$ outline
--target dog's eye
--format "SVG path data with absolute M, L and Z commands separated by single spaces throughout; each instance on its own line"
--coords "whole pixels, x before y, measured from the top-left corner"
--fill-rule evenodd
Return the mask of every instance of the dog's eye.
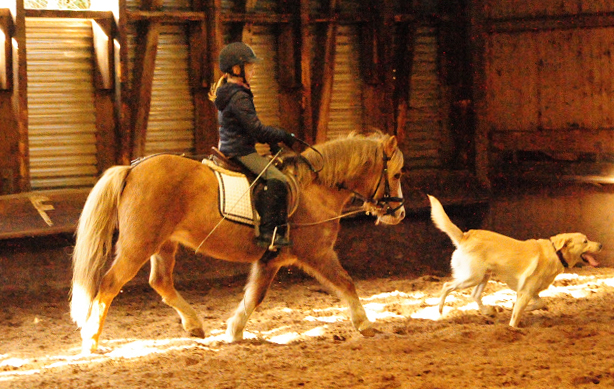
M 586 239 L 585 238 L 583 243 L 586 244 L 588 243 L 588 240 Z

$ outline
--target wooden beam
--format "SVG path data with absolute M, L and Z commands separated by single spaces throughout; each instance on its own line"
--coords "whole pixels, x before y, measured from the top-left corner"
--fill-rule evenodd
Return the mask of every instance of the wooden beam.
M 131 159 L 144 156 L 148 120 L 151 102 L 151 96 L 155 66 L 155 61 L 161 26 L 160 22 L 139 22 L 137 29 L 137 41 L 135 49 L 135 53 L 132 95 L 132 125 L 133 137 Z
M 217 120 L 217 111 L 214 105 L 208 98 L 210 87 L 215 81 L 217 59 L 217 55 L 211 53 L 219 51 L 217 41 L 222 38 L 219 23 L 219 10 L 213 0 L 194 0 L 193 5 L 194 11 L 208 14 L 208 18 L 196 23 L 191 23 L 189 27 L 190 65 L 190 77 L 195 109 L 195 133 L 194 146 L 196 155 L 208 153 L 211 147 L 217 144 L 218 139 Z M 218 7 L 222 6 L 217 0 Z
M 222 22 L 227 23 L 241 23 L 264 24 L 279 24 L 290 23 L 292 19 L 292 14 L 269 14 L 252 12 L 248 12 L 244 13 L 240 13 L 222 14 L 221 17 Z
M 116 15 L 117 32 L 114 41 L 114 55 L 116 72 L 115 77 L 117 93 L 115 103 L 118 108 L 118 123 L 117 133 L 119 148 L 117 163 L 125 165 L 130 163 L 132 155 L 133 136 L 132 125 L 132 107 L 131 103 L 132 91 L 130 87 L 129 78 L 130 69 L 128 45 L 128 24 L 126 15 L 127 11 L 127 0 L 119 0 Z
M 330 117 L 330 106 L 332 98 L 333 88 L 333 81 L 335 69 L 336 38 L 338 25 L 336 21 L 330 21 L 326 27 L 323 62 L 323 68 L 322 77 L 320 81 L 320 87 L 316 96 L 317 117 L 315 118 L 316 136 L 316 143 L 324 142 L 327 138 L 328 124 Z M 329 0 L 329 12 L 332 14 L 336 12 L 337 4 L 337 0 Z
M 14 29 L 13 22 L 9 9 L 2 9 L 0 13 L 0 89 L 5 90 L 10 90 L 13 84 L 12 81 L 12 38 Z
M 69 18 L 92 19 L 113 19 L 113 11 L 101 11 L 79 10 L 62 10 L 40 9 L 25 9 L 25 17 L 57 18 Z
M 491 188 L 491 183 L 489 177 L 489 169 L 490 165 L 489 154 L 489 134 L 490 130 L 489 125 L 485 119 L 487 111 L 486 100 L 485 47 L 484 15 L 482 13 L 484 9 L 484 0 L 471 0 L 469 4 L 470 31 L 469 36 L 472 38 L 469 45 L 474 72 L 473 75 L 473 86 L 472 95 L 475 120 L 475 134 L 474 138 L 475 146 L 475 165 L 476 175 L 481 184 L 485 187 Z
M 311 70 L 311 59 L 312 39 L 310 31 L 310 0 L 300 0 L 300 37 L 301 79 L 302 91 L 301 95 L 302 123 L 305 134 L 305 140 L 309 143 L 314 143 L 316 136 L 313 125 L 312 93 Z
M 0 239 L 4 239 L 47 235 L 61 233 L 70 233 L 74 232 L 78 219 L 90 189 L 68 189 L 62 190 L 26 192 L 14 195 L 0 196 Z
M 398 27 L 396 53 L 392 66 L 394 70 L 392 101 L 394 109 L 394 132 L 403 146 L 405 140 L 405 136 L 407 131 L 406 124 L 409 107 L 409 97 L 411 93 L 411 77 L 413 69 L 414 51 L 415 38 L 416 28 L 416 24 L 407 24 Z
M 152 22 L 171 23 L 200 22 L 207 19 L 207 15 L 205 12 L 193 11 L 160 11 L 138 10 L 131 11 L 127 11 L 126 16 L 129 22 L 146 21 Z
M 12 96 L 13 108 L 17 124 L 18 138 L 18 149 L 16 156 L 18 160 L 19 170 L 16 175 L 18 178 L 18 183 L 16 191 L 21 192 L 30 190 L 29 155 L 28 128 L 27 80 L 26 59 L 25 14 L 23 0 L 16 0 L 15 5 L 16 8 L 12 14 L 14 26 L 14 33 L 12 38 L 16 43 L 13 47 L 12 57 L 13 61 L 13 85 Z
M 113 27 L 113 19 L 99 19 L 92 21 L 93 42 L 95 63 L 95 86 L 99 89 L 113 89 L 114 85 L 114 48 L 112 31 Z
M 484 30 L 489 33 L 520 33 L 530 31 L 536 31 L 582 29 L 614 27 L 614 12 L 604 12 L 602 13 L 584 13 L 555 16 L 544 16 L 528 18 L 516 18 L 494 19 L 484 20 L 483 25 Z

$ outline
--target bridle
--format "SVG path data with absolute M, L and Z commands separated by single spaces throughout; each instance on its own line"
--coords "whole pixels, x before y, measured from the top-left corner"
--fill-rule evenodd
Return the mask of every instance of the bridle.
M 365 205 L 370 204 L 373 208 L 373 210 L 382 211 L 384 215 L 392 215 L 399 209 L 404 206 L 404 199 L 400 197 L 395 197 L 391 196 L 390 184 L 388 177 L 388 163 L 392 158 L 393 155 L 389 157 L 384 150 L 382 150 L 383 158 L 382 157 L 383 162 L 382 171 L 372 195 L 368 197 L 366 197 L 358 192 L 349 188 L 343 183 L 337 185 L 338 189 L 344 189 L 353 193 L 355 197 L 362 201 Z M 382 184 L 383 181 L 384 193 L 382 197 L 378 199 L 375 198 Z M 392 208 L 390 203 L 395 202 L 401 203 L 396 207 Z M 373 211 L 367 211 L 367 213 L 371 213 Z

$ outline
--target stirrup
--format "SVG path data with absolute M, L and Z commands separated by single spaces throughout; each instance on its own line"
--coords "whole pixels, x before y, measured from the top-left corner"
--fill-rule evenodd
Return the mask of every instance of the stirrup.
M 282 236 L 277 233 L 278 227 L 276 226 L 272 234 L 270 239 L 267 237 L 263 237 L 262 235 L 257 238 L 257 244 L 258 246 L 267 248 L 270 251 L 276 251 L 281 248 L 290 246 L 292 245 L 291 241 L 284 236 Z

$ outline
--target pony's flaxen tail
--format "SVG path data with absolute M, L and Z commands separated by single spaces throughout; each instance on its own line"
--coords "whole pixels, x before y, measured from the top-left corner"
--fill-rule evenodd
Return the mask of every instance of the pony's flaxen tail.
M 71 318 L 82 328 L 89 317 L 94 299 L 97 293 L 102 276 L 102 272 L 113 246 L 113 236 L 117 221 L 117 210 L 119 199 L 123 189 L 125 179 L 131 168 L 127 166 L 115 166 L 107 170 L 93 188 L 86 201 L 78 223 L 76 234 L 76 242 L 73 254 L 73 277 L 71 293 Z
M 437 228 L 446 233 L 450 238 L 455 246 L 458 247 L 464 234 L 449 218 L 438 199 L 430 195 L 428 195 L 429 200 L 431 205 L 431 217 L 433 221 Z

